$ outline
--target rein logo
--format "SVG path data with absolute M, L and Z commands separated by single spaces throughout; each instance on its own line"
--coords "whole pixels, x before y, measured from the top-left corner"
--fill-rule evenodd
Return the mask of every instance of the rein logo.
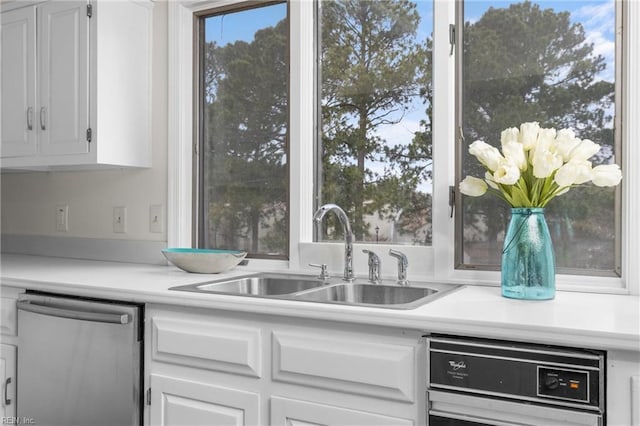
M 452 367 L 453 371 L 456 371 L 460 369 L 466 369 L 466 364 L 462 361 L 457 362 L 453 361 L 449 361 L 449 365 Z

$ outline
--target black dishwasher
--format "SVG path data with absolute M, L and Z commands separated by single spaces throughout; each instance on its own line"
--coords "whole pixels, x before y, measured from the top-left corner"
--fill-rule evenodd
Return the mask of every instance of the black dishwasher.
M 427 339 L 429 369 L 428 367 L 427 416 L 429 426 L 601 426 L 605 424 L 605 352 L 598 351 L 564 348 L 501 341 L 445 336 L 432 336 Z

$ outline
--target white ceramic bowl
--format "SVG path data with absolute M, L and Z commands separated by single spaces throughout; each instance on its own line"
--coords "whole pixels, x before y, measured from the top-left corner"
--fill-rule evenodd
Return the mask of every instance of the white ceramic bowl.
M 196 273 L 218 273 L 232 269 L 240 263 L 246 256 L 248 252 L 233 250 L 211 249 L 181 248 L 168 248 L 161 251 L 167 259 L 176 266 L 184 271 Z

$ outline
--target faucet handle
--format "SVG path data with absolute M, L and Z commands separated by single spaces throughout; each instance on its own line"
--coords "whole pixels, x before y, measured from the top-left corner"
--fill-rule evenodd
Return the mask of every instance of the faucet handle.
M 389 251 L 389 255 L 393 257 L 397 258 L 398 262 L 397 261 L 398 271 L 398 276 L 397 283 L 400 285 L 408 285 L 407 274 L 408 263 L 408 259 L 405 254 L 397 250 L 391 249 Z
M 374 252 L 369 250 L 363 249 L 363 253 L 368 254 L 369 277 L 369 281 L 375 284 L 379 284 L 381 281 L 381 262 L 379 256 Z
M 320 268 L 320 274 L 317 279 L 327 280 L 326 279 L 330 278 L 329 274 L 327 271 L 327 265 L 325 264 L 316 264 L 310 263 L 309 266 L 313 267 Z

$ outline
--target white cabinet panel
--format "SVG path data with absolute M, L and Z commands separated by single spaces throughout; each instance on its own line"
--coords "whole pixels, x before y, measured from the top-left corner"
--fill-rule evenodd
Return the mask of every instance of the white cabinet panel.
M 151 67 L 153 2 L 146 0 L 124 0 L 117 1 L 47 1 L 23 8 L 19 6 L 2 14 L 2 148 L 0 153 L 2 169 L 48 170 L 151 166 Z
M 416 351 L 415 346 L 398 343 L 378 341 L 367 336 L 354 334 L 342 336 L 335 333 L 316 331 L 312 333 L 273 331 L 273 380 L 314 386 L 372 396 L 410 402 L 415 401 L 415 373 Z
M 640 382 L 638 379 L 640 376 L 640 352 L 634 351 L 612 351 L 607 352 L 607 422 L 610 425 L 623 425 L 640 426 Z
M 415 423 L 411 420 L 391 417 L 322 404 L 279 397 L 272 397 L 270 405 L 271 410 L 270 425 L 274 426 L 343 426 L 347 425 L 352 426 L 411 426 Z
M 288 318 L 254 314 L 243 316 L 220 311 L 148 305 L 146 311 L 145 331 L 147 338 L 146 366 L 147 373 L 145 386 L 151 391 L 151 403 L 145 411 L 151 425 L 244 425 L 335 426 L 367 425 L 404 426 L 424 424 L 426 412 L 424 394 L 426 373 L 421 366 L 425 360 L 424 342 L 419 332 L 411 333 L 377 327 L 363 327 L 327 322 L 292 321 Z
M 631 377 L 631 424 L 634 426 L 640 426 L 640 375 Z
M 153 361 L 161 361 L 207 369 L 235 373 L 255 377 L 261 377 L 261 331 L 257 328 L 234 325 L 221 324 L 205 319 L 197 321 L 180 320 L 173 318 L 166 318 L 159 316 L 153 316 L 152 321 L 153 344 L 152 355 Z
M 0 334 L 6 335 L 15 336 L 17 329 L 17 317 L 16 298 L 4 296 L 0 298 Z
M 36 78 L 35 74 L 36 52 L 36 8 L 32 6 L 3 13 L 0 29 L 1 46 L 0 46 L 2 70 L 1 75 L 1 131 L 0 156 L 9 157 L 35 154 L 37 149 L 36 141 L 37 133 L 35 126 L 36 100 L 35 96 Z
M 152 374 L 151 379 L 152 396 L 150 418 L 150 425 L 175 426 L 223 425 L 252 426 L 260 424 L 260 399 L 258 394 L 209 384 Z
M 46 155 L 87 153 L 89 145 L 85 134 L 89 126 L 88 79 L 89 75 L 88 58 L 89 19 L 85 2 L 46 2 L 39 7 L 39 30 L 38 37 L 40 74 L 40 108 L 38 112 L 38 124 L 40 128 L 41 154 Z
M 0 344 L 0 399 L 0 418 L 15 418 L 16 414 L 16 347 L 12 345 Z

